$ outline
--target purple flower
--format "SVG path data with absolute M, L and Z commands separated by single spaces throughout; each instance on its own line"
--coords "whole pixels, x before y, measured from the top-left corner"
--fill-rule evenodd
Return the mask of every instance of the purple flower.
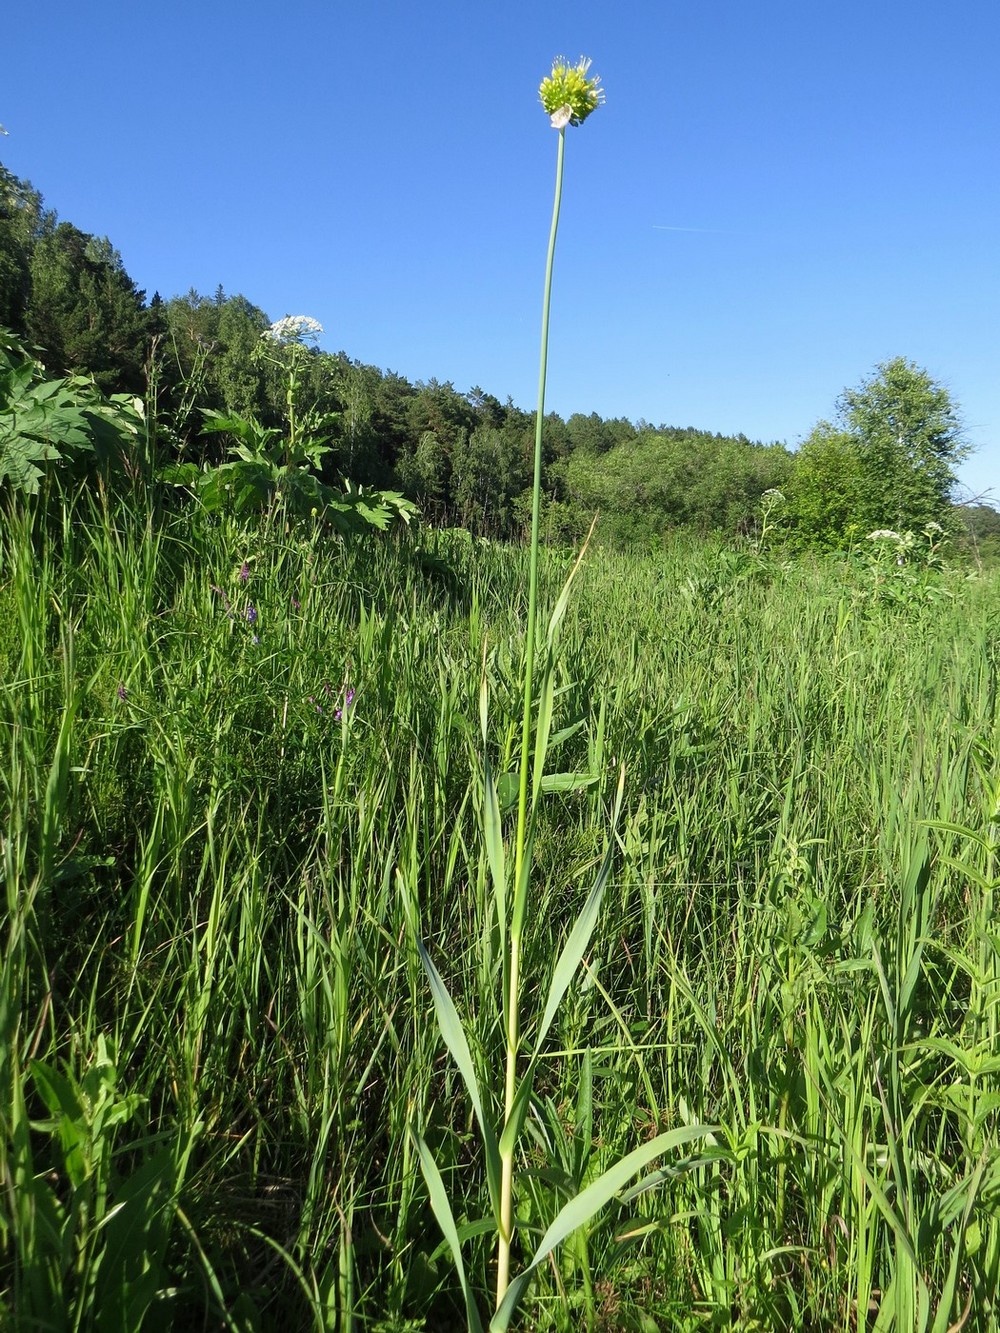
M 250 575 L 250 571 L 248 563 L 244 561 L 239 572 L 239 579 L 242 584 L 246 584 L 248 582 Z
M 301 611 L 301 604 L 299 600 L 293 596 L 291 599 L 291 605 L 295 611 Z
M 335 712 L 335 720 L 340 721 L 350 708 L 353 702 L 355 696 L 355 692 L 353 688 L 347 687 L 342 706 L 337 708 Z
M 119 683 L 117 689 L 118 698 L 124 703 L 128 697 L 128 692 L 123 683 Z
M 255 625 L 258 618 L 258 613 L 256 609 L 252 604 L 248 604 L 246 611 L 246 619 L 250 625 Z

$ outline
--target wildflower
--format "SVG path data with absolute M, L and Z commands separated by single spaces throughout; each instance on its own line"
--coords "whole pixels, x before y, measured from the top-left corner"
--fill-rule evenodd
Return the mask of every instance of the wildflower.
M 263 336 L 272 341 L 283 344 L 292 343 L 300 344 L 314 340 L 324 331 L 322 325 L 316 320 L 308 316 L 300 315 L 288 315 L 270 325 Z
M 252 604 L 248 604 L 245 615 L 246 615 L 246 619 L 251 626 L 256 624 L 258 619 L 258 613 L 256 609 Z
M 896 542 L 902 541 L 900 534 L 894 530 L 884 529 L 878 529 L 868 534 L 868 540 L 890 540 Z
M 539 94 L 544 110 L 549 114 L 552 127 L 561 130 L 568 124 L 579 126 L 605 99 L 604 91 L 599 87 L 600 79 L 586 77 L 592 61 L 581 56 L 577 66 L 570 66 L 565 57 L 559 57 L 553 62 L 551 74 L 540 83 Z
M 119 683 L 117 689 L 118 698 L 123 702 L 127 701 L 128 696 L 128 692 L 123 683 Z
M 301 603 L 296 597 L 292 596 L 291 601 L 292 608 L 296 611 L 301 611 Z
M 246 584 L 248 582 L 250 575 L 250 571 L 248 563 L 244 561 L 238 575 L 239 579 L 242 584 Z
M 342 706 L 337 708 L 334 715 L 336 720 L 340 721 L 350 708 L 353 702 L 355 696 L 355 692 L 353 688 L 347 687 Z
M 251 641 L 253 645 L 258 645 L 260 641 L 258 635 L 254 634 Z

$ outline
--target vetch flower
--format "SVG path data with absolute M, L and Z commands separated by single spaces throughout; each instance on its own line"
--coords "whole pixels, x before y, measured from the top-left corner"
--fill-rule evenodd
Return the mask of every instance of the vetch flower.
M 248 563 L 244 561 L 238 575 L 239 579 L 242 584 L 246 584 L 248 582 L 250 575 L 250 569 Z
M 128 696 L 128 692 L 123 683 L 119 683 L 117 690 L 118 698 L 123 702 L 127 701 Z
M 340 721 L 350 708 L 353 702 L 355 695 L 354 688 L 348 687 L 345 693 L 342 706 L 337 708 L 334 715 L 336 720 Z
M 552 127 L 561 130 L 568 124 L 579 125 L 606 99 L 598 77 L 588 78 L 591 61 L 581 56 L 578 64 L 572 67 L 564 57 L 559 57 L 553 62 L 551 74 L 542 81 L 538 92 L 544 109 L 549 114 Z
M 248 604 L 246 611 L 246 619 L 250 625 L 255 625 L 258 618 L 258 613 L 256 609 L 252 604 Z
M 302 315 L 288 315 L 270 325 L 263 335 L 267 339 L 281 344 L 294 343 L 302 343 L 315 340 L 324 330 L 322 325 L 316 319 Z

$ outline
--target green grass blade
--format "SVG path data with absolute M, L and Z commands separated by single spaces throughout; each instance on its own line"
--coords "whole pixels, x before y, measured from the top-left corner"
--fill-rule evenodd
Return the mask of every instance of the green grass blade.
M 466 1307 L 467 1326 L 471 1333 L 482 1333 L 482 1324 L 465 1271 L 458 1231 L 440 1172 L 428 1146 L 423 1139 L 411 1130 L 411 1135 L 417 1151 L 428 1190 L 430 1204 L 451 1252 L 457 1271 Z
M 496 1214 L 500 1195 L 500 1161 L 495 1131 L 484 1109 L 470 1049 L 461 1020 L 445 984 L 422 942 L 418 938 L 417 947 L 421 961 L 430 983 L 438 1024 L 443 1038 L 460 1071 L 481 1130 L 486 1158 L 488 1180 L 492 1205 Z
M 599 917 L 603 896 L 610 873 L 615 845 L 614 832 L 617 828 L 623 794 L 625 772 L 621 769 L 612 818 L 612 836 L 594 884 L 583 907 L 564 945 L 554 970 L 548 996 L 536 1037 L 536 1052 L 544 1041 L 562 999 L 585 953 Z
M 679 1127 L 661 1134 L 622 1158 L 566 1204 L 560 1211 L 544 1235 L 529 1265 L 511 1282 L 504 1299 L 489 1325 L 490 1333 L 500 1333 L 508 1328 L 512 1316 L 533 1272 L 555 1248 L 576 1230 L 591 1220 L 627 1183 L 633 1176 L 657 1157 L 676 1148 L 706 1137 L 719 1127 L 696 1125 Z
M 504 846 L 500 805 L 489 759 L 484 755 L 484 826 L 483 831 L 494 894 L 501 951 L 506 952 L 507 906 L 506 854 Z

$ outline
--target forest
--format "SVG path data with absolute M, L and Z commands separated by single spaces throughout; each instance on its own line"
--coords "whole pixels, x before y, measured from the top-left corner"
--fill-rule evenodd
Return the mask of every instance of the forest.
M 764 493 L 780 494 L 780 505 L 771 507 L 771 533 L 793 549 L 846 550 L 873 529 L 920 530 L 929 522 L 939 523 L 964 544 L 994 537 L 1000 526 L 989 504 L 953 505 L 955 469 L 966 452 L 956 403 L 926 372 L 899 356 L 874 370 L 870 378 L 836 400 L 834 422 L 820 421 L 799 449 L 696 429 L 574 412 L 566 421 L 551 412 L 545 419 L 543 460 L 543 531 L 551 542 L 579 542 L 599 511 L 602 541 L 647 543 L 672 530 L 729 538 L 758 532 Z M 0 323 L 32 349 L 52 377 L 82 371 L 105 393 L 139 395 L 145 404 L 153 468 L 184 462 L 219 463 L 226 452 L 217 430 L 205 431 L 210 416 L 239 419 L 264 431 L 281 428 L 287 391 L 281 361 L 263 354 L 270 317 L 243 295 L 185 293 L 166 298 L 137 289 L 110 239 L 88 235 L 46 208 L 39 193 L 0 164 Z M 397 489 L 417 505 L 428 522 L 503 539 L 523 536 L 530 511 L 533 416 L 508 399 L 504 402 L 477 385 L 463 393 L 447 380 L 413 384 L 401 375 L 311 347 L 299 370 L 298 393 L 309 415 L 304 425 L 325 444 L 319 476 L 344 477 L 361 486 Z

